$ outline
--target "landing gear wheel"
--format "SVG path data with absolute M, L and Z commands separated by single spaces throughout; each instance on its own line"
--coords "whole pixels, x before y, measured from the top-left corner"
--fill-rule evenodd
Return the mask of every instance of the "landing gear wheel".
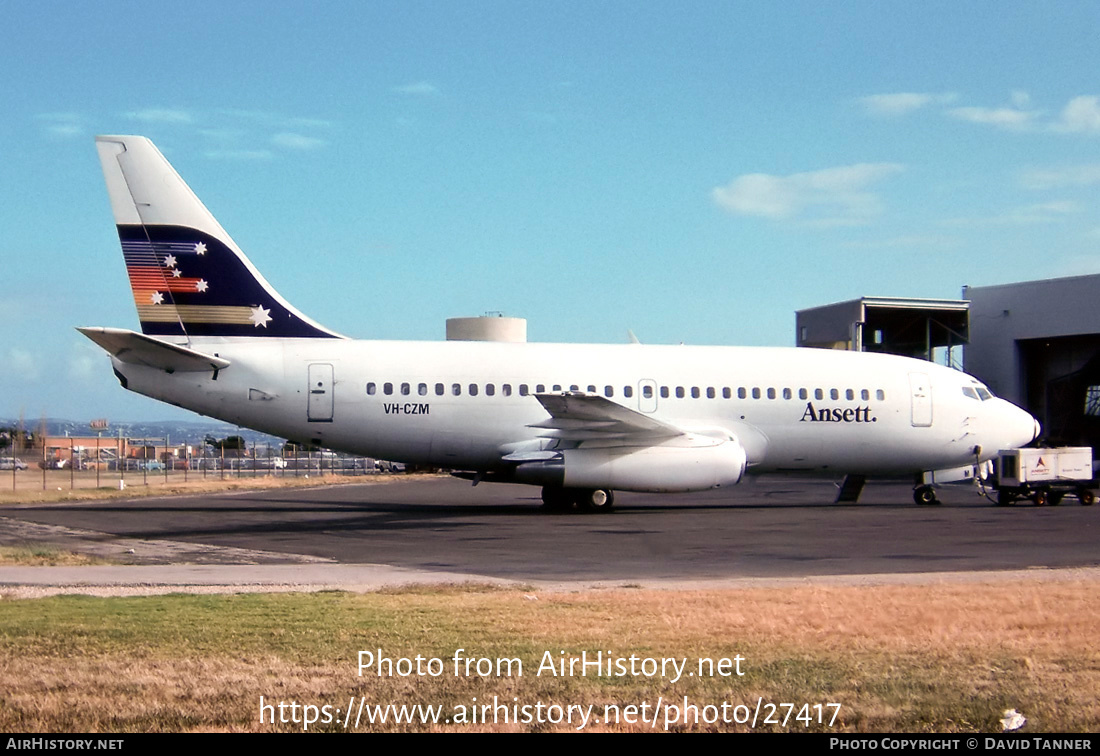
M 542 499 L 544 508 L 550 511 L 567 511 L 571 509 L 575 503 L 572 492 L 557 486 L 544 486 L 542 489 Z
M 935 494 L 934 488 L 926 485 L 917 487 L 914 491 L 913 495 L 915 503 L 919 505 L 939 505 L 940 503 Z
M 606 512 L 611 510 L 614 502 L 614 493 L 609 489 L 592 489 L 577 491 L 576 499 L 579 506 L 586 511 L 597 512 Z
M 1080 502 L 1084 506 L 1090 506 L 1094 504 L 1096 499 L 1096 495 L 1092 490 L 1084 488 L 1076 490 L 1076 494 Z

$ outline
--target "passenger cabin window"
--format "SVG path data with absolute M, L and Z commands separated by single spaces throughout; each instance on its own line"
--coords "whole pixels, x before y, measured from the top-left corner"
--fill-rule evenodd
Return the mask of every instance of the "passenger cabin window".
M 648 399 L 652 399 L 654 396 L 653 386 L 647 384 L 642 387 L 642 394 L 644 398 Z
M 833 400 L 838 400 L 839 398 L 839 391 L 835 388 L 830 390 L 830 398 Z
M 867 389 L 863 389 L 861 392 L 861 396 L 862 400 L 866 401 L 870 399 L 870 393 Z
M 743 399 L 747 398 L 747 392 L 745 387 L 739 387 L 737 391 L 738 398 Z
M 435 394 L 438 396 L 443 396 L 445 392 L 444 384 L 440 383 L 435 383 Z
M 665 399 L 669 398 L 669 386 L 660 386 L 660 397 Z
M 624 386 L 623 393 L 624 397 L 629 398 L 633 397 L 633 387 L 628 385 Z
M 457 383 L 452 385 L 452 394 L 455 396 L 461 396 L 462 391 L 461 390 L 461 385 Z
M 393 392 L 393 384 L 388 382 L 383 384 L 383 393 L 386 395 L 391 395 Z
M 814 394 L 815 399 L 818 400 L 822 400 L 824 397 L 823 390 L 821 389 L 815 389 Z
M 770 400 L 774 400 L 776 397 L 776 389 L 769 387 L 767 390 L 767 398 Z
M 519 388 L 519 392 L 520 396 L 529 396 L 529 391 L 527 384 L 520 384 Z
M 789 388 L 783 388 L 783 399 L 788 400 L 792 399 L 792 390 Z
M 502 396 L 508 397 L 512 395 L 512 386 L 506 383 L 502 385 L 501 390 L 502 388 Z
M 410 384 L 406 382 L 401 384 L 400 390 L 402 395 L 407 396 L 410 394 L 411 390 Z
M 610 398 L 614 396 L 614 391 L 612 386 L 609 385 L 604 387 L 604 391 L 605 397 Z
M 579 390 L 579 386 L 575 384 L 571 385 L 569 390 L 573 392 L 578 392 Z
M 478 396 L 478 385 L 475 383 L 471 383 L 468 388 L 470 396 Z
M 596 394 L 597 390 L 595 385 L 588 385 L 587 388 L 587 392 L 591 394 Z
M 804 388 L 799 388 L 799 398 L 803 400 L 808 399 L 808 391 Z
M 490 383 L 485 386 L 485 392 L 487 396 L 495 396 L 495 385 Z
M 723 387 L 722 392 L 723 398 L 730 399 L 732 395 L 730 387 Z
M 846 392 L 846 399 L 850 401 L 855 399 L 854 391 L 851 389 L 847 389 Z
M 421 396 L 426 396 L 428 393 L 428 388 L 427 384 L 423 383 L 418 383 L 418 394 Z
M 714 399 L 716 396 L 715 388 L 711 387 L 707 387 L 706 391 L 706 395 L 708 399 Z
M 761 399 L 761 390 L 757 387 L 753 387 L 752 392 L 752 399 Z
M 561 385 L 556 384 L 552 386 L 552 391 L 555 392 L 560 392 L 561 390 Z
M 879 389 L 880 390 L 876 390 L 876 396 L 877 400 L 882 401 L 886 400 L 885 399 L 885 394 L 883 390 Z
M 692 398 L 696 399 L 700 398 L 700 389 L 697 387 L 691 387 L 691 394 Z
M 540 394 L 545 392 L 545 388 L 544 384 L 537 384 L 535 389 L 536 393 L 540 393 Z
M 366 393 L 369 395 L 374 395 L 376 392 L 376 384 L 373 382 L 369 382 L 366 386 Z

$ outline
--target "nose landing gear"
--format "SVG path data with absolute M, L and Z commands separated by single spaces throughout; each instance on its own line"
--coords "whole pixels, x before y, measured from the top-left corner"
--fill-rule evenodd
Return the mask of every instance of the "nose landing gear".
M 913 496 L 915 503 L 919 505 L 940 505 L 941 503 L 937 498 L 933 487 L 929 485 L 922 485 L 914 488 Z

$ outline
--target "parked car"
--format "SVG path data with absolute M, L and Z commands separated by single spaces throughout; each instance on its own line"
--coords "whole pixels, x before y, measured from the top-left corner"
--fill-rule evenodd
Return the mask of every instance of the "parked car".
M 18 458 L 8 456 L 10 457 L 0 457 L 0 470 L 23 470 L 28 469 L 28 464 Z

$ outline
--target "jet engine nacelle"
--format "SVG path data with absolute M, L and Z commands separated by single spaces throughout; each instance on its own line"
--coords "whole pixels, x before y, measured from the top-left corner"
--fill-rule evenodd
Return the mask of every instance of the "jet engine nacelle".
M 744 475 L 748 458 L 744 448 L 735 438 L 718 439 L 692 435 L 688 442 L 636 448 L 582 448 L 563 450 L 558 461 L 520 464 L 515 473 L 515 479 L 525 482 L 581 489 L 607 489 L 644 492 L 686 492 L 706 490 L 738 483 Z

